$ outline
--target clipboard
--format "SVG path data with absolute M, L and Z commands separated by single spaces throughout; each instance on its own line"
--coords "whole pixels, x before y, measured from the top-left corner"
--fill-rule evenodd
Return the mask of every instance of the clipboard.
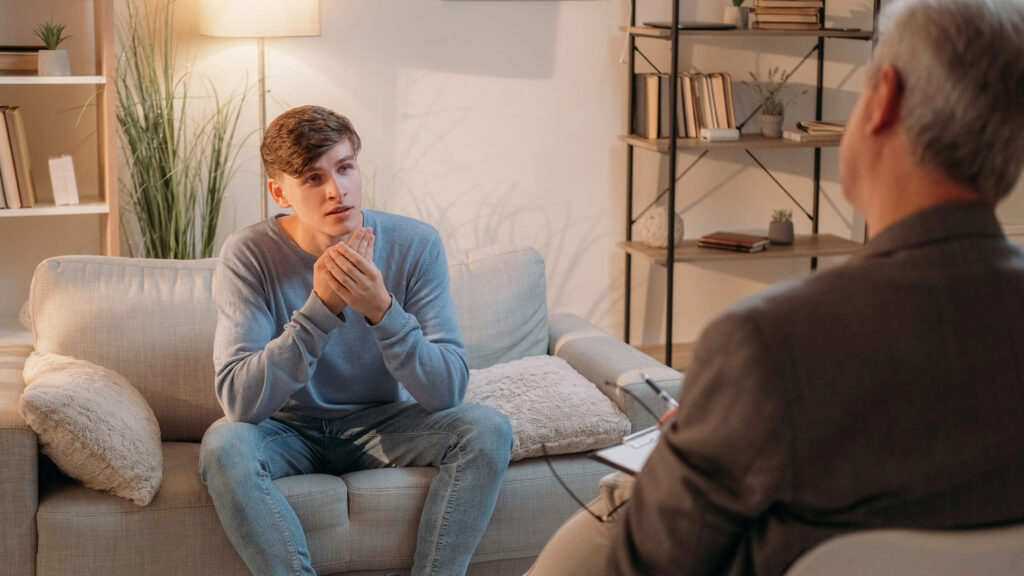
M 588 456 L 593 459 L 634 476 L 641 470 L 660 438 L 660 430 L 653 426 L 624 437 L 621 443 L 610 447 L 599 450 Z

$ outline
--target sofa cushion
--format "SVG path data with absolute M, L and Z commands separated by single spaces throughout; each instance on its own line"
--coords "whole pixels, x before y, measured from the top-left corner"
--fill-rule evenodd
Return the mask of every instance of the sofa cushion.
M 199 443 L 163 443 L 164 475 L 163 487 L 148 507 L 139 508 L 124 500 L 84 488 L 79 483 L 58 475 L 43 484 L 38 513 L 38 576 L 107 576 L 115 574 L 134 574 L 152 576 L 215 574 L 219 576 L 246 576 L 250 573 L 227 540 L 209 494 L 198 473 Z M 275 482 L 297 514 L 305 530 L 315 568 L 323 575 L 346 571 L 349 554 L 348 497 L 345 484 L 337 477 L 317 474 L 282 478 Z
M 157 417 L 164 440 L 199 440 L 207 427 L 223 414 L 214 393 L 212 353 L 216 314 L 210 290 L 215 260 L 183 261 L 118 258 L 98 256 L 68 256 L 48 259 L 38 266 L 33 279 L 31 299 L 36 351 L 72 356 L 111 369 L 122 375 L 138 389 Z
M 494 364 L 547 353 L 548 341 L 545 270 L 543 259 L 533 248 L 522 246 L 496 246 L 451 255 L 449 262 L 452 295 L 462 335 L 467 348 L 467 360 L 470 368 L 485 368 Z
M 42 451 L 67 474 L 83 482 L 85 486 L 128 499 L 140 506 L 148 505 L 161 485 L 162 459 L 159 427 L 152 411 L 138 392 L 123 376 L 101 366 L 62 355 L 33 353 L 25 363 L 24 376 L 26 386 L 21 396 L 19 410 L 38 436 Z
M 529 357 L 470 372 L 470 382 L 464 401 L 486 405 L 505 414 L 513 427 L 513 445 L 511 457 L 512 461 L 542 455 L 546 449 L 547 454 L 563 454 L 583 452 L 612 445 L 620 441 L 630 431 L 630 422 L 626 415 L 593 384 L 576 371 L 564 359 L 543 355 Z

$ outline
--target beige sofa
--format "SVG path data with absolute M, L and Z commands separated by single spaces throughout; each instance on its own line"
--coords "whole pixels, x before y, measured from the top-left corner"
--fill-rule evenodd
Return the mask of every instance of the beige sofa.
M 19 368 L 28 350 L 0 349 L 0 402 L 0 575 L 247 575 L 247 570 L 226 539 L 197 470 L 199 441 L 208 425 L 222 415 L 213 393 L 212 344 L 216 315 L 209 291 L 216 261 L 164 261 L 71 255 L 46 261 L 36 270 L 31 295 L 36 350 L 78 357 L 118 371 L 140 391 L 158 417 L 163 441 L 163 485 L 151 505 L 141 508 L 124 499 L 87 489 L 60 474 L 38 451 L 37 437 L 17 412 L 22 385 Z M 513 246 L 487 249 L 450 258 L 452 289 L 471 367 L 478 368 L 535 354 L 549 353 L 562 357 L 622 407 L 636 429 L 653 423 L 626 388 L 653 408 L 659 405 L 640 378 L 647 371 L 674 395 L 681 387 L 681 375 L 573 315 L 547 315 L 544 264 L 534 249 Z M 307 531 L 314 564 L 320 574 L 405 574 L 411 563 L 417 522 L 433 468 L 367 470 L 342 476 L 308 475 L 278 480 Z M 471 574 L 522 574 L 557 527 L 577 508 L 541 459 L 513 462 L 505 476 L 496 510 L 471 564 Z M 598 480 L 610 470 L 580 454 L 551 458 L 558 473 L 582 499 L 596 496 Z

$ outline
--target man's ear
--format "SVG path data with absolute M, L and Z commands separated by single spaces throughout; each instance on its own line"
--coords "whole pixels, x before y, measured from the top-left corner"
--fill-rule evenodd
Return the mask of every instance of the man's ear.
M 902 104 L 903 92 L 902 80 L 897 69 L 891 66 L 887 66 L 880 71 L 878 79 L 872 90 L 872 95 L 868 121 L 868 130 L 872 133 L 878 133 L 890 128 L 898 123 Z
M 270 178 L 267 185 L 271 196 L 277 205 L 283 208 L 289 208 L 291 207 L 290 203 L 286 197 L 283 189 L 279 182 L 275 178 Z

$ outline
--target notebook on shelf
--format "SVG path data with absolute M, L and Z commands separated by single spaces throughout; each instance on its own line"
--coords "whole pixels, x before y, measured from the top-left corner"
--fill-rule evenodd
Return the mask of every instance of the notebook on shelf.
M 767 247 L 768 241 L 766 237 L 762 236 L 740 233 L 720 231 L 700 237 L 698 242 L 698 246 L 703 247 L 749 253 L 757 252 L 763 250 Z

